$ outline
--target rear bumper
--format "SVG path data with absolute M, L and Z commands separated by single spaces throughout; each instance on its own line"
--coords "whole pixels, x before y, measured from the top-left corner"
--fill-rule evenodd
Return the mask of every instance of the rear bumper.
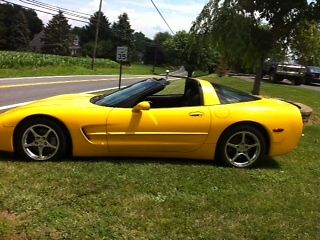
M 278 138 L 273 138 L 270 140 L 281 140 L 276 142 L 274 141 L 271 142 L 275 144 L 271 144 L 269 155 L 272 156 L 282 155 L 290 152 L 296 148 L 299 143 L 301 138 L 303 134 L 303 125 L 304 127 L 302 115 L 298 108 L 296 104 L 292 104 L 295 105 L 296 110 L 291 112 L 292 113 L 288 115 L 286 119 L 290 119 L 290 121 L 286 121 L 284 125 L 284 131 L 282 134 L 281 132 L 282 138 L 276 137 Z M 273 135 L 278 135 L 277 133 L 273 133 Z

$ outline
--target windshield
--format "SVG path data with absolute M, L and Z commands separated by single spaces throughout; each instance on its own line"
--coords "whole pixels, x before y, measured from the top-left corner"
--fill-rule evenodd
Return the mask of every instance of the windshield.
M 153 79 L 147 79 L 147 80 L 134 84 L 118 91 L 110 94 L 108 95 L 101 95 L 97 97 L 91 98 L 91 102 L 97 105 L 103 106 L 114 107 L 130 107 L 134 106 L 139 99 L 139 98 L 144 96 L 146 94 L 154 91 L 156 92 L 161 90 L 165 87 L 164 86 L 161 82 Z
M 320 67 L 312 66 L 309 67 L 310 71 L 310 72 L 319 73 L 320 73 Z
M 258 100 L 259 98 L 255 96 L 247 94 L 247 93 L 224 86 L 216 84 L 211 84 L 213 85 L 215 89 L 221 104 L 228 104 L 233 103 L 246 102 Z

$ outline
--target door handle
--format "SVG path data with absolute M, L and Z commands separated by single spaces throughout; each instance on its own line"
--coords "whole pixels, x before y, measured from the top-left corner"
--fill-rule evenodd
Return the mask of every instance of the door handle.
M 203 115 L 203 113 L 201 112 L 193 112 L 189 113 L 189 116 L 196 117 L 202 117 Z

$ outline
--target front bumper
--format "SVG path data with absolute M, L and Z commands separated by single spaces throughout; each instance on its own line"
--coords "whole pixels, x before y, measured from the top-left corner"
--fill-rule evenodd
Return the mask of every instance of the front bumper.
M 299 74 L 301 73 L 295 72 L 279 71 L 277 71 L 277 74 L 283 76 L 295 78 L 303 77 L 303 73 Z
M 14 152 L 13 136 L 14 132 L 14 127 L 6 127 L 2 125 L 0 125 L 0 151 L 13 152 Z

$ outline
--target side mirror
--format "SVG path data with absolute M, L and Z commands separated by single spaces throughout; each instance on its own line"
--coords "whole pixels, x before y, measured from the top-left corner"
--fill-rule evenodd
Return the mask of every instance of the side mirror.
M 146 101 L 144 101 L 139 103 L 135 106 L 134 106 L 132 111 L 135 112 L 139 112 L 143 110 L 149 110 L 150 108 L 150 103 Z

